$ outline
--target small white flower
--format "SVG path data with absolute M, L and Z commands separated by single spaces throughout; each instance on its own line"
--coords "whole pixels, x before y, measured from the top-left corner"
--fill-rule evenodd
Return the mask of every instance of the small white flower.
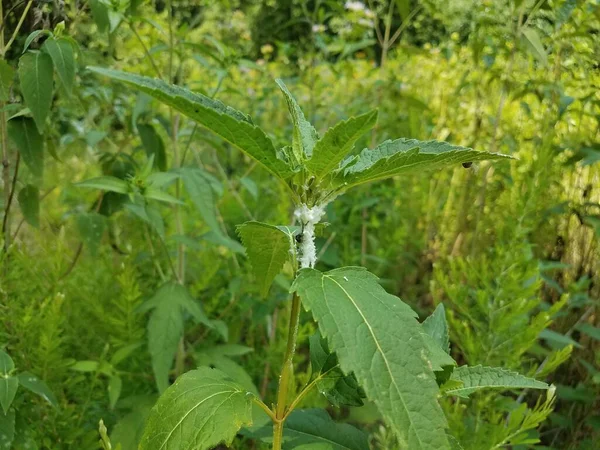
M 325 31 L 326 30 L 326 26 L 322 24 L 316 24 L 312 26 L 312 32 L 315 33 L 320 33 Z
M 365 10 L 365 6 L 362 2 L 358 1 L 347 1 L 345 4 L 345 8 L 352 11 L 361 11 Z
M 301 268 L 313 268 L 316 262 L 317 258 L 315 242 L 315 226 L 321 219 L 325 213 L 325 205 L 316 205 L 310 209 L 306 204 L 301 204 L 294 212 L 295 217 L 303 224 L 302 241 L 300 248 L 300 256 L 299 260 Z

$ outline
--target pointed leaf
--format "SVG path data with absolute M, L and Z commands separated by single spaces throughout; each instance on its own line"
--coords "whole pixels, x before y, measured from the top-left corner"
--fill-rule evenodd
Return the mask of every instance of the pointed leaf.
M 395 432 L 404 447 L 417 450 L 421 449 L 434 450 L 449 448 L 445 433 L 446 421 L 437 402 L 438 389 L 421 333 L 421 326 L 416 320 L 416 314 L 398 298 L 387 293 L 378 283 L 376 277 L 362 268 L 348 267 L 322 273 L 313 269 L 302 269 L 291 289 L 298 293 L 306 309 L 311 311 L 330 347 L 335 349 L 342 370 L 346 373 L 353 372 L 369 398 L 374 401 L 384 418 Z
M 126 181 L 119 178 L 114 177 L 110 176 L 103 176 L 76 183 L 74 184 L 80 187 L 96 189 L 124 194 L 127 194 L 129 191 L 129 185 Z
M 220 371 L 208 368 L 201 368 L 182 375 L 160 398 L 155 407 L 151 410 L 140 445 L 140 450 L 202 450 L 214 448 L 221 443 L 230 444 L 242 426 L 252 424 L 252 395 Z
M 36 394 L 40 396 L 55 408 L 58 408 L 58 401 L 56 397 L 44 381 L 40 379 L 36 376 L 28 372 L 22 372 L 18 374 L 19 382 L 21 386 Z
M 96 255 L 102 238 L 107 225 L 106 218 L 98 213 L 92 212 L 94 213 L 84 213 L 76 215 L 76 222 L 78 231 L 83 242 L 91 251 L 92 255 Z
M 357 140 L 375 125 L 377 118 L 377 109 L 364 114 L 341 122 L 328 130 L 322 138 L 316 144 L 313 151 L 312 157 L 306 161 L 306 166 L 317 178 L 321 178 L 330 173 L 337 168 L 342 159 L 352 150 Z
M 4 59 L 0 59 L 0 101 L 5 102 L 9 100 L 10 88 L 13 82 L 14 74 L 14 70 Z
M 7 375 L 12 371 L 13 371 L 15 367 L 12 359 L 9 354 L 4 351 L 0 349 L 0 375 Z
M 159 189 L 153 187 L 149 187 L 144 190 L 144 197 L 148 199 L 160 201 L 167 203 L 183 205 L 185 203 L 173 196 Z
M 167 159 L 164 141 L 153 125 L 137 123 L 137 129 L 139 134 L 144 148 L 148 157 L 154 155 L 157 167 L 160 171 L 167 171 Z
M 281 79 L 275 79 L 276 82 L 285 96 L 288 109 L 292 119 L 293 124 L 292 147 L 292 152 L 297 163 L 300 163 L 311 157 L 313 150 L 318 139 L 317 133 L 313 126 L 306 119 L 301 109 L 296 101 Z
M 518 388 L 539 389 L 547 389 L 550 387 L 545 383 L 502 368 L 477 366 L 472 367 L 466 366 L 455 368 L 449 380 L 462 382 L 462 387 L 452 387 L 446 390 L 442 385 L 442 391 L 447 395 L 454 395 L 465 398 L 477 390 L 489 388 L 514 389 Z
M 51 58 L 61 83 L 69 95 L 72 93 L 73 86 L 75 82 L 75 62 L 73 46 L 69 41 L 63 38 L 57 38 L 53 37 L 46 40 L 42 46 L 42 50 L 49 54 Z
M 445 307 L 440 303 L 436 308 L 432 314 L 423 321 L 422 326 L 424 331 L 435 340 L 438 344 L 446 353 L 450 353 L 450 346 L 448 326 L 445 314 Z
M 258 391 L 251 377 L 245 369 L 239 364 L 230 358 L 220 353 L 219 346 L 213 348 L 207 349 L 197 352 L 195 355 L 195 359 L 198 365 L 217 369 L 224 373 L 241 386 L 248 391 L 258 396 Z
M 438 141 L 421 141 L 403 138 L 392 141 L 386 141 L 373 150 L 366 149 L 362 151 L 356 163 L 348 166 L 337 175 L 335 180 L 336 184 L 345 185 L 347 188 L 361 184 L 392 177 L 398 175 L 418 171 L 438 169 L 448 166 L 458 166 L 459 164 L 478 161 L 511 158 L 508 156 L 497 153 L 483 152 Z
M 279 274 L 290 254 L 290 250 L 293 246 L 293 241 L 291 236 L 278 228 L 261 222 L 249 221 L 237 227 L 238 232 L 246 249 L 246 252 L 252 266 L 254 275 L 258 282 L 261 294 L 264 298 L 268 293 L 269 289 L 276 275 Z
M 43 133 L 45 121 L 49 113 L 52 101 L 53 89 L 53 65 L 51 57 L 47 54 L 42 52 L 29 52 L 20 57 L 18 70 L 21 89 L 24 97 L 25 103 L 30 110 L 40 133 Z
M 129 73 L 95 67 L 88 67 L 90 71 L 124 82 L 155 98 L 194 120 L 204 127 L 212 131 L 257 161 L 273 174 L 284 180 L 293 174 L 286 162 L 279 158 L 272 143 L 263 130 L 254 124 L 249 117 L 217 101 L 175 85 L 169 85 L 162 81 Z
M 109 404 L 111 409 L 115 409 L 114 408 L 121 395 L 122 385 L 122 379 L 118 375 L 114 375 L 110 377 L 108 387 Z
M 40 29 L 41 30 L 36 30 L 30 33 L 28 37 L 26 39 L 24 43 L 24 47 L 22 53 L 25 53 L 33 41 L 37 39 L 40 35 L 52 35 L 51 31 L 50 30 L 46 30 Z
M 27 117 L 19 116 L 8 121 L 8 133 L 15 144 L 23 161 L 36 177 L 42 177 L 44 165 L 44 142 L 41 134 L 39 133 L 33 120 Z
M 0 405 L 1 405 L 5 415 L 7 414 L 16 394 L 19 384 L 18 378 L 15 376 L 5 376 L 0 377 Z
M 11 410 L 5 415 L 0 413 L 0 450 L 12 450 L 12 445 L 15 435 L 15 411 Z
M 19 191 L 18 198 L 19 205 L 25 221 L 35 228 L 39 228 L 39 191 L 37 187 L 29 184 L 27 185 Z
M 533 56 L 541 62 L 544 66 L 548 65 L 547 55 L 538 33 L 537 31 L 531 28 L 526 28 L 522 30 L 525 40 L 525 41 Z
M 204 220 L 206 224 L 214 233 L 223 235 L 217 219 L 217 208 L 215 202 L 215 198 L 212 185 L 210 180 L 201 169 L 193 168 L 185 168 L 180 170 L 181 175 L 185 189 L 196 208 Z

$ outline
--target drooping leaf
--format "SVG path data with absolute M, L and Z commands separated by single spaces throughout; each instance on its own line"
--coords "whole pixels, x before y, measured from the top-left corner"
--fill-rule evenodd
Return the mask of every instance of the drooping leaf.
M 0 101 L 5 102 L 9 100 L 10 88 L 13 82 L 14 74 L 14 70 L 4 59 L 0 59 Z
M 317 133 L 313 126 L 306 119 L 300 107 L 290 92 L 281 79 L 275 80 L 285 97 L 289 112 L 291 116 L 293 124 L 292 145 L 292 152 L 296 163 L 301 163 L 312 156 L 313 149 L 318 139 Z
M 32 185 L 27 185 L 19 191 L 18 198 L 19 205 L 25 221 L 35 228 L 39 228 L 39 191 L 37 187 Z
M 139 134 L 144 148 L 148 157 L 154 154 L 154 159 L 159 170 L 163 171 L 167 171 L 167 159 L 164 141 L 153 125 L 149 124 L 137 123 L 137 129 Z
M 0 407 L 1 405 L 5 415 L 7 414 L 17 392 L 19 384 L 18 377 L 10 375 L 9 376 L 3 375 L 5 376 L 0 377 Z
M 450 381 L 457 381 L 463 384 L 461 387 L 451 387 L 446 389 L 442 385 L 442 391 L 447 395 L 454 395 L 465 398 L 475 391 L 488 388 L 505 389 L 515 389 L 519 388 L 538 389 L 548 389 L 549 386 L 545 383 L 502 368 L 477 366 L 472 367 L 466 366 L 462 366 L 455 369 L 450 377 Z
M 437 141 L 421 141 L 403 138 L 392 141 L 385 141 L 373 150 L 366 149 L 361 152 L 357 161 L 347 166 L 339 172 L 334 181 L 339 185 L 345 185 L 346 188 L 407 173 L 428 170 L 438 169 L 449 166 L 457 166 L 462 163 L 510 158 L 509 156 L 496 153 L 478 151 L 468 148 Z
M 57 38 L 53 37 L 46 40 L 41 50 L 49 54 L 51 58 L 61 83 L 69 95 L 72 93 L 74 82 L 75 84 L 75 64 L 74 51 L 71 42 L 64 38 Z
M 52 101 L 53 89 L 53 65 L 51 57 L 47 54 L 42 52 L 29 52 L 20 57 L 18 71 L 21 89 L 26 105 L 30 110 L 34 120 L 40 133 L 43 133 L 45 121 L 49 113 Z
M 234 109 L 224 105 L 220 102 L 178 86 L 168 84 L 159 80 L 123 72 L 95 67 L 88 67 L 90 71 L 124 82 L 155 98 L 194 120 L 204 127 L 218 135 L 257 161 L 273 174 L 284 180 L 293 174 L 286 162 L 279 157 L 271 141 L 263 131 L 251 121 L 249 117 Z
M 293 243 L 291 235 L 274 226 L 259 222 L 251 221 L 243 224 L 237 227 L 238 232 L 246 249 L 246 252 L 252 266 L 254 275 L 258 282 L 262 296 L 266 297 L 270 287 L 275 277 L 281 270 L 290 253 Z
M 436 308 L 433 313 L 422 322 L 422 326 L 424 331 L 435 340 L 438 344 L 446 353 L 450 353 L 450 346 L 448 326 L 445 314 L 445 308 L 441 302 Z
M 0 450 L 12 450 L 12 445 L 15 435 L 15 410 L 11 410 L 6 414 L 0 414 Z
M 532 28 L 527 27 L 522 30 L 527 46 L 531 52 L 533 56 L 541 62 L 545 66 L 548 64 L 547 55 L 538 33 L 537 31 Z
M 217 219 L 217 209 L 211 180 L 208 178 L 203 170 L 196 168 L 186 168 L 179 170 L 181 175 L 185 189 L 193 203 L 207 225 L 214 233 L 223 235 Z
M 107 226 L 106 218 L 98 213 L 92 212 L 90 213 L 84 213 L 76 215 L 76 223 L 81 239 L 85 246 L 89 248 L 92 254 L 96 255 L 102 238 Z
M 8 121 L 8 134 L 15 144 L 23 161 L 34 175 L 41 178 L 43 174 L 44 162 L 44 141 L 33 120 L 27 117 L 19 116 Z
M 199 368 L 183 375 L 160 397 L 155 407 L 151 410 L 140 445 L 140 450 L 200 450 L 211 449 L 221 443 L 230 444 L 241 427 L 252 423 L 252 395 L 238 384 L 229 380 L 225 374 L 215 369 Z
M 312 157 L 305 162 L 306 166 L 317 178 L 321 178 L 330 173 L 336 168 L 342 160 L 352 149 L 358 139 L 373 127 L 377 119 L 377 110 L 373 110 L 365 114 L 342 121 L 328 130 L 325 134 L 316 144 L 313 151 Z
M 326 341 L 321 337 L 319 333 L 316 333 L 309 338 L 311 367 L 313 372 L 312 377 L 317 380 L 317 388 L 329 401 L 334 407 L 347 406 L 363 406 L 365 395 L 358 383 L 354 374 L 346 375 L 340 370 L 336 354 L 329 351 Z
M 36 376 L 28 372 L 22 372 L 18 374 L 19 384 L 26 389 L 40 396 L 55 408 L 58 408 L 58 401 L 56 397 L 44 381 L 40 379 Z
M 117 177 L 108 176 L 104 176 L 95 178 L 76 183 L 74 184 L 80 187 L 96 189 L 118 193 L 122 194 L 126 194 L 130 191 L 128 182 Z
M 377 278 L 362 268 L 348 267 L 322 273 L 313 269 L 302 269 L 291 289 L 298 293 L 306 309 L 311 311 L 330 347 L 335 349 L 342 370 L 346 373 L 353 372 L 369 398 L 374 401 L 384 418 L 394 431 L 404 447 L 417 450 L 447 449 L 449 445 L 445 434 L 446 422 L 437 400 L 438 389 L 421 332 L 421 326 L 416 320 L 416 314 L 398 298 L 387 293 L 377 282 Z

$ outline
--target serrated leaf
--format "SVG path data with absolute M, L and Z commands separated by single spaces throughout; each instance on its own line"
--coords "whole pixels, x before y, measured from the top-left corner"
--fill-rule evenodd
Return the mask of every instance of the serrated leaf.
M 9 100 L 10 88 L 13 82 L 14 74 L 14 70 L 4 59 L 0 59 L 0 101 L 5 102 Z
M 57 38 L 53 37 L 46 40 L 42 47 L 42 51 L 44 51 L 50 55 L 59 79 L 66 92 L 70 95 L 72 92 L 75 81 L 75 61 L 73 47 L 70 41 L 63 38 Z
M 523 28 L 522 32 L 528 47 L 535 58 L 539 60 L 542 64 L 546 66 L 548 64 L 547 55 L 537 31 L 531 28 Z
M 446 422 L 440 407 L 437 402 L 438 389 L 421 332 L 421 326 L 416 320 L 416 314 L 398 298 L 387 293 L 378 283 L 376 277 L 362 268 L 348 267 L 322 273 L 313 269 L 302 269 L 291 289 L 298 293 L 306 309 L 311 311 L 330 347 L 336 350 L 341 369 L 346 373 L 353 372 L 369 398 L 374 401 L 384 418 L 399 438 L 401 446 L 416 450 L 423 449 L 432 450 L 447 449 L 449 445 L 445 434 Z
M 28 372 L 22 372 L 18 374 L 19 384 L 26 389 L 40 396 L 45 400 L 51 405 L 56 408 L 58 408 L 58 401 L 55 395 L 44 381 L 40 379 L 36 376 Z
M 261 294 L 264 298 L 268 293 L 269 289 L 276 275 L 280 272 L 289 256 L 293 243 L 291 236 L 277 227 L 267 224 L 254 221 L 250 221 L 238 226 L 237 231 L 241 238 L 252 267 L 254 275 L 259 285 Z
M 436 341 L 439 346 L 447 353 L 450 354 L 450 346 L 448 325 L 446 319 L 444 306 L 440 303 L 431 315 L 425 319 L 422 323 L 423 330 Z
M 114 192 L 122 194 L 126 194 L 130 191 L 128 182 L 119 178 L 114 177 L 110 176 L 103 176 L 95 178 L 76 183 L 75 182 L 75 186 L 87 188 L 98 189 L 100 190 Z
M 325 341 L 318 332 L 309 338 L 311 367 L 313 372 L 312 377 L 318 380 L 317 385 L 318 391 L 324 395 L 332 405 L 336 407 L 345 406 L 363 406 L 365 395 L 358 383 L 354 374 L 346 375 L 340 370 L 336 354 L 330 352 Z
M 17 376 L 5 376 L 0 377 L 0 405 L 1 405 L 5 415 L 8 414 L 8 411 L 13 401 L 19 386 L 19 382 Z
M 291 93 L 280 78 L 275 80 L 285 97 L 289 112 L 293 122 L 292 145 L 292 153 L 297 164 L 301 163 L 311 156 L 318 139 L 317 133 L 313 126 L 306 119 L 301 109 Z
M 322 178 L 333 171 L 347 154 L 352 150 L 357 140 L 374 126 L 377 120 L 377 109 L 364 114 L 341 122 L 328 130 L 325 134 L 316 144 L 313 151 L 312 157 L 305 163 L 310 172 L 318 178 Z
M 15 411 L 11 410 L 6 414 L 0 414 L 0 450 L 11 450 L 13 441 L 15 436 Z
M 218 370 L 207 368 L 201 368 L 182 375 L 160 398 L 155 407 L 151 410 L 140 445 L 140 450 L 203 450 L 210 449 L 221 443 L 230 444 L 241 427 L 252 423 L 252 396 L 238 384 L 229 380 L 227 376 Z
M 164 141 L 153 125 L 137 123 L 137 127 L 138 133 L 140 136 L 143 146 L 148 157 L 153 155 L 159 170 L 163 171 L 167 171 L 167 159 Z
M 428 334 L 422 331 L 421 335 L 428 353 L 430 364 L 430 368 L 435 372 L 444 371 L 444 368 L 448 366 L 456 366 L 456 363 L 450 355 L 444 351 L 437 341 Z
M 422 141 L 401 138 L 393 141 L 389 140 L 384 142 L 372 150 L 366 149 L 361 152 L 356 163 L 347 166 L 337 174 L 333 182 L 338 185 L 344 185 L 348 188 L 354 186 L 403 174 L 420 171 L 438 169 L 449 166 L 457 166 L 462 163 L 510 158 L 512 157 L 502 154 L 478 151 L 468 148 L 437 141 Z
M 84 213 L 76 215 L 76 224 L 81 238 L 85 246 L 89 248 L 92 254 L 96 255 L 102 238 L 107 226 L 106 218 L 98 213 L 93 212 L 91 213 Z
M 505 389 L 515 389 L 519 388 L 536 389 L 548 389 L 549 386 L 545 383 L 502 368 L 477 366 L 472 367 L 466 366 L 455 368 L 449 380 L 463 383 L 461 387 L 453 387 L 446 389 L 442 386 L 443 393 L 447 395 L 454 395 L 465 398 L 475 391 L 488 388 Z
M 129 73 L 95 67 L 88 67 L 90 71 L 118 80 L 136 88 L 162 102 L 194 120 L 204 127 L 210 130 L 260 163 L 269 171 L 278 177 L 284 180 L 290 177 L 293 172 L 286 162 L 279 158 L 273 144 L 264 131 L 254 124 L 249 117 L 238 111 L 210 98 L 175 85 L 169 85 L 162 81 Z
M 202 217 L 208 227 L 215 233 L 221 235 L 223 234 L 219 225 L 217 218 L 217 209 L 212 184 L 210 180 L 201 169 L 193 168 L 185 168 L 178 171 L 181 175 L 185 189 L 194 205 Z
M 34 121 L 27 117 L 19 116 L 8 121 L 8 134 L 15 144 L 23 161 L 34 175 L 40 178 L 43 176 L 44 162 L 44 142 L 41 134 L 39 133 Z
M 49 113 L 52 101 L 53 89 L 53 65 L 51 57 L 47 54 L 42 52 L 29 52 L 20 57 L 18 71 L 21 89 L 26 105 L 30 110 L 40 134 L 43 132 L 45 121 Z
M 18 202 L 25 221 L 35 228 L 39 228 L 39 211 L 40 207 L 39 202 L 39 191 L 37 187 L 29 184 L 20 190 L 18 194 Z

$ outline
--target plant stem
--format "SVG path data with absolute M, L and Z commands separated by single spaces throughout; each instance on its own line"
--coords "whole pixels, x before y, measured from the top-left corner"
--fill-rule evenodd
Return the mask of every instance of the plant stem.
M 281 450 L 283 431 L 283 423 L 285 416 L 290 384 L 293 380 L 293 358 L 295 353 L 298 333 L 300 310 L 300 297 L 294 292 L 292 299 L 290 317 L 290 321 L 288 331 L 288 339 L 284 361 L 280 377 L 275 412 L 275 418 L 273 430 L 273 450 Z
M 8 148 L 6 125 L 6 114 L 4 110 L 5 104 L 4 102 L 0 102 L 0 144 L 2 147 L 2 173 L 5 210 L 3 220 L 6 225 L 4 231 L 4 250 L 6 251 L 10 244 L 10 229 L 8 211 L 6 208 L 9 203 L 10 195 L 10 162 Z M 2 2 L 0 2 L 0 55 L 4 55 L 4 32 L 3 7 Z
M 16 38 L 21 27 L 33 3 L 33 0 L 29 0 L 24 10 L 14 31 L 13 32 L 12 36 L 6 45 L 6 46 L 2 45 L 0 54 L 3 56 L 10 47 Z M 0 29 L 3 30 L 4 24 L 0 24 Z M 2 16 L 2 11 L 0 8 L 0 16 Z M 2 40 L 3 42 L 3 37 Z

